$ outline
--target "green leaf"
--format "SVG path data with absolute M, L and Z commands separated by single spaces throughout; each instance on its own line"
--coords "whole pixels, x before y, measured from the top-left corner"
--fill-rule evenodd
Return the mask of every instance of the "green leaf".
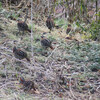
M 2 3 L 0 1 L 0 10 L 2 7 Z

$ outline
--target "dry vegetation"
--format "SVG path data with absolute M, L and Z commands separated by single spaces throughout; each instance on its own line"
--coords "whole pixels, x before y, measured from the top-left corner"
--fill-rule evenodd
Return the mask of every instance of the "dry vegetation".
M 100 44 L 99 42 L 88 39 L 84 39 L 85 36 L 82 34 L 79 35 L 81 28 L 77 27 L 77 26 L 74 22 L 72 25 L 73 29 L 78 30 L 76 31 L 75 31 L 72 39 L 67 39 L 65 38 L 69 36 L 65 34 L 66 25 L 62 27 L 59 29 L 54 29 L 51 33 L 47 33 L 50 31 L 46 28 L 45 24 L 45 20 L 46 18 L 44 15 L 41 20 L 41 16 L 34 12 L 33 27 L 33 41 L 31 42 L 31 34 L 27 32 L 23 36 L 19 34 L 18 35 L 18 31 L 16 21 L 17 18 L 22 18 L 24 21 L 25 12 L 20 12 L 20 17 L 16 16 L 16 12 L 15 9 L 11 11 L 6 9 L 0 9 L 0 100 L 54 100 L 100 100 Z M 39 93 L 33 93 L 33 91 L 25 92 L 22 87 L 19 83 L 19 77 L 20 77 L 23 76 L 26 80 L 30 80 L 34 81 L 38 88 Z M 15 58 L 13 54 L 12 49 L 14 45 L 21 48 L 27 52 L 31 60 L 31 64 L 25 60 L 19 60 Z M 47 32 L 46 37 L 48 37 L 52 42 L 55 49 L 53 50 L 50 49 L 46 50 L 42 47 L 39 40 L 41 35 L 43 32 Z M 30 12 L 29 11 L 27 22 L 30 28 L 31 28 Z M 33 50 L 34 56 L 32 57 L 31 47 L 31 43 L 33 45 Z M 60 23 L 59 19 L 54 21 L 59 24 Z M 19 13 L 20 9 L 19 11 L 18 9 L 17 14 Z M 65 22 L 68 24 L 68 21 Z M 18 7 L 20 8 L 20 4 Z

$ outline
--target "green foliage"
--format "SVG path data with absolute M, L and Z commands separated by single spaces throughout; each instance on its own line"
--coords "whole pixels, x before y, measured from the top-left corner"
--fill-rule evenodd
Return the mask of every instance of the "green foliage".
M 8 14 L 6 14 L 7 19 L 8 18 L 15 19 L 18 19 L 19 14 L 14 13 L 16 12 L 12 12 Z
M 83 1 L 81 1 L 81 3 L 80 10 L 82 14 L 83 11 Z
M 81 0 L 81 4 L 80 9 L 82 14 L 83 10 L 85 12 L 88 10 L 86 8 L 83 0 Z
M 84 23 L 82 24 L 81 25 L 79 21 L 77 21 L 76 24 L 81 30 L 82 32 L 85 31 L 86 33 L 87 29 L 84 27 Z
M 58 25 L 63 24 L 65 23 L 64 19 L 56 19 L 54 22 Z
M 2 7 L 2 3 L 0 1 L 0 10 Z
M 54 37 L 50 36 L 49 35 L 49 40 L 52 42 L 56 40 Z
M 19 15 L 20 14 L 13 11 L 9 11 L 9 12 L 4 9 L 1 11 L 2 15 L 3 13 L 5 17 L 8 18 L 15 20 L 18 19 Z
M 98 39 L 100 40 L 99 38 L 100 26 L 100 21 L 97 22 L 93 21 L 92 22 L 90 26 L 89 31 L 91 35 L 91 39 L 95 40 Z
M 79 64 L 79 63 L 82 64 L 82 63 L 85 64 L 87 63 L 90 64 L 89 68 L 87 68 L 93 70 L 94 68 L 98 70 L 100 69 L 99 65 L 100 67 L 100 45 L 95 43 L 91 43 L 87 42 L 84 43 L 80 43 L 79 45 L 80 47 L 78 51 L 77 49 L 77 45 L 74 43 L 69 46 L 69 48 L 67 48 L 66 55 L 65 53 L 64 58 L 70 60 L 70 62 L 74 63 L 75 65 L 75 63 Z M 80 66 L 82 65 L 78 65 Z
M 35 28 L 34 25 L 35 27 L 35 24 L 31 25 L 30 23 L 28 27 L 29 27 L 30 30 L 32 26 L 33 28 L 32 27 L 34 33 Z
M 93 22 L 89 25 L 85 25 L 84 23 L 82 24 L 78 21 L 77 20 L 76 25 L 81 29 L 81 33 L 83 33 L 84 34 L 85 32 L 85 36 L 83 37 L 88 38 L 89 38 L 93 40 L 100 40 L 99 36 L 100 28 L 100 21 L 98 19 L 98 22 L 94 21 L 91 21 Z
M 64 20 L 66 19 L 57 19 L 54 21 L 56 25 L 61 26 L 66 29 L 67 27 L 68 22 L 66 21 Z

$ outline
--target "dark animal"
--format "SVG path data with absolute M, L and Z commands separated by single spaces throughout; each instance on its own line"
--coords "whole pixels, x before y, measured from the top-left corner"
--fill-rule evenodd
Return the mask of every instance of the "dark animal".
M 66 35 L 67 33 L 68 35 L 71 30 L 71 25 L 69 24 L 68 23 L 68 27 L 66 31 Z
M 46 48 L 50 47 L 53 51 L 54 48 L 52 46 L 52 45 L 50 40 L 45 38 L 45 36 L 41 36 L 41 45 Z
M 46 21 L 46 25 L 48 28 L 49 30 L 50 28 L 50 32 L 54 27 L 57 29 L 58 29 L 64 25 L 65 24 L 55 25 L 55 24 L 53 19 L 51 15 L 49 16 L 48 17 Z
M 17 22 L 18 20 L 17 26 L 19 30 L 20 31 L 18 32 L 23 31 L 23 35 L 25 30 L 26 31 L 31 32 L 30 28 L 29 30 L 27 23 L 26 25 L 26 21 L 28 17 L 28 9 L 26 9 L 26 14 L 25 19 L 26 20 L 22 21 L 18 19 Z
M 27 56 L 27 53 L 19 49 L 18 49 L 14 46 L 13 50 L 14 56 L 20 60 L 26 58 L 26 60 L 30 62 L 30 60 Z
M 51 16 L 51 15 L 47 18 L 46 23 L 46 27 L 47 25 L 48 29 L 50 29 L 50 32 L 55 26 L 54 21 Z
M 20 77 L 20 84 L 22 84 L 24 88 L 24 90 L 28 91 L 32 89 L 35 91 L 36 91 L 36 87 L 33 81 L 27 81 L 22 77 Z
M 25 30 L 26 31 L 31 32 L 31 31 L 28 27 L 28 25 L 24 22 L 20 20 L 18 20 L 17 26 L 19 30 L 19 34 L 21 30 L 22 32 L 23 30 L 23 35 Z

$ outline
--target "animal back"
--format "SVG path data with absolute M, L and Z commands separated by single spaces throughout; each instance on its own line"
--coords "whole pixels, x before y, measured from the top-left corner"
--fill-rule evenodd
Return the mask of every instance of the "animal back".
M 51 47 L 51 42 L 49 40 L 45 39 L 41 40 L 41 45 L 45 47 Z

